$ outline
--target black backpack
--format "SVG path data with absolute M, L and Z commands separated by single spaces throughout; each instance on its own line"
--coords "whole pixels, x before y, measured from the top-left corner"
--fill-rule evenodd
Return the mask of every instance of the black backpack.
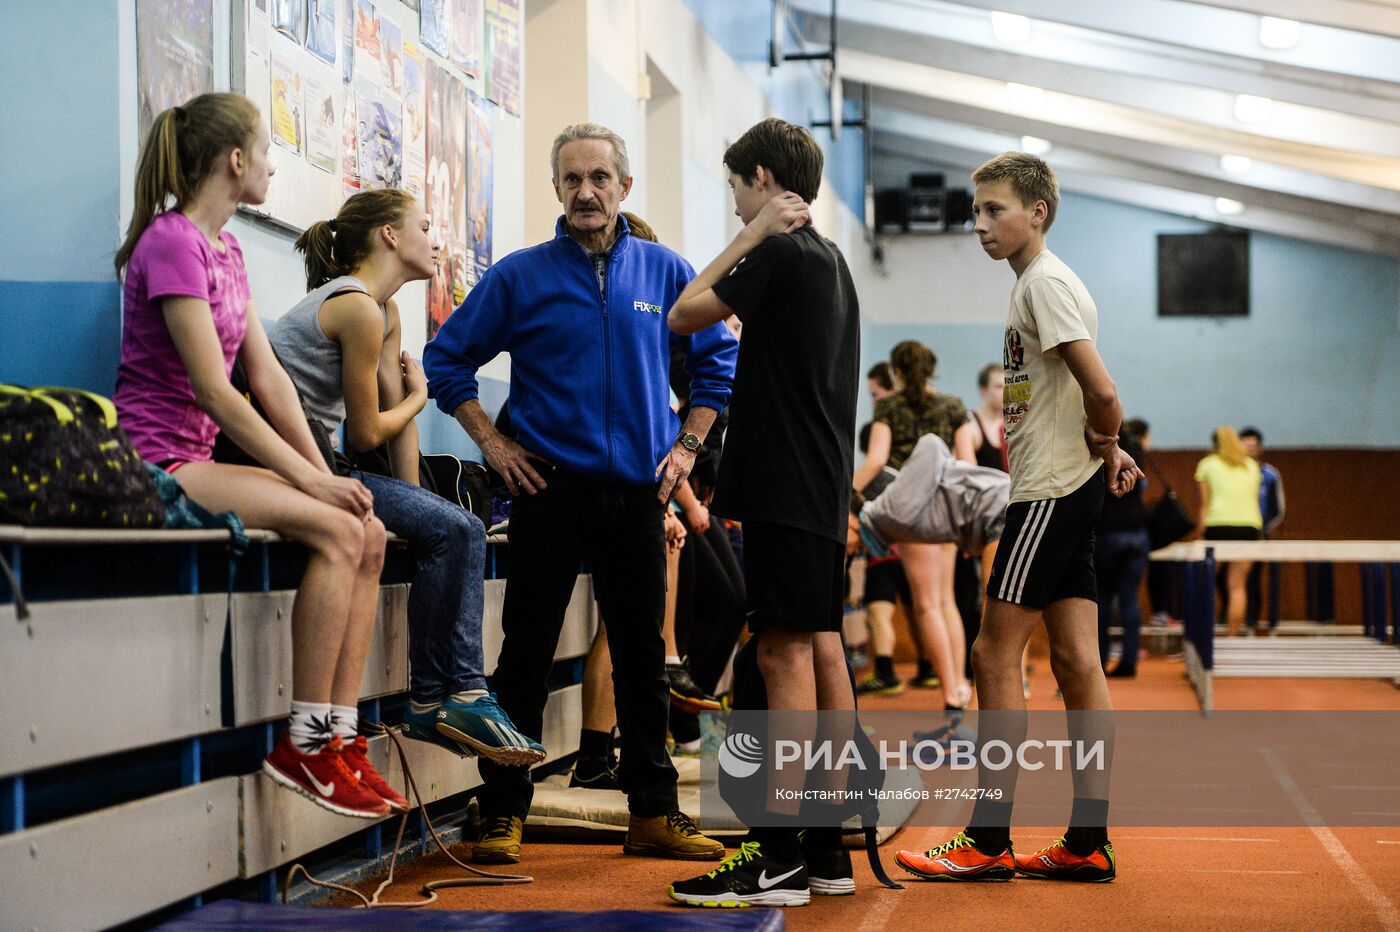
M 109 399 L 81 390 L 61 388 L 31 389 L 0 383 L 0 521 L 29 525 L 122 528 L 158 528 L 164 525 L 165 510 L 140 455 L 118 425 L 116 408 Z

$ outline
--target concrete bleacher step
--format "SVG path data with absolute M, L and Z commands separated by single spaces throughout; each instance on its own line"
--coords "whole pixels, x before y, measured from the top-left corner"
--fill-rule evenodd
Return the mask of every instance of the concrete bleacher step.
M 1400 649 L 1368 639 L 1342 635 L 1299 638 L 1260 638 L 1219 640 L 1215 645 L 1213 674 L 1218 677 L 1373 678 L 1400 678 Z

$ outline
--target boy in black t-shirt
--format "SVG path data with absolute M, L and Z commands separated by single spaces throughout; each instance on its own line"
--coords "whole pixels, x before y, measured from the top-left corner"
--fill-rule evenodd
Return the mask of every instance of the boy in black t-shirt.
M 736 313 L 744 326 L 725 445 L 712 512 L 743 521 L 750 628 L 759 640 L 758 658 L 771 710 L 854 710 L 854 698 L 840 635 L 857 387 L 860 383 L 858 303 L 848 267 L 838 248 L 811 228 L 809 206 L 820 184 L 823 155 L 806 129 L 771 118 L 749 129 L 724 155 L 738 216 L 747 224 L 730 245 L 684 290 L 669 314 L 670 329 L 685 335 Z M 737 853 L 711 873 L 670 886 L 671 898 L 694 906 L 805 905 L 812 894 L 854 893 L 849 859 L 835 826 L 808 830 L 800 842 L 796 828 L 755 828 Z

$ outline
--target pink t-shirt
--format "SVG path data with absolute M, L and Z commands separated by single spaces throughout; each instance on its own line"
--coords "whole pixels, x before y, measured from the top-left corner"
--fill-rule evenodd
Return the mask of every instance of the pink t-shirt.
M 175 210 L 158 215 L 140 237 L 126 269 L 121 358 L 114 397 L 121 425 L 145 460 L 157 463 L 168 460 L 209 461 L 218 427 L 196 404 L 191 382 L 166 325 L 159 298 L 185 296 L 207 300 L 223 351 L 226 377 L 231 372 L 246 332 L 250 291 L 241 250 L 232 233 L 220 232 L 223 251 L 216 249 L 190 219 Z

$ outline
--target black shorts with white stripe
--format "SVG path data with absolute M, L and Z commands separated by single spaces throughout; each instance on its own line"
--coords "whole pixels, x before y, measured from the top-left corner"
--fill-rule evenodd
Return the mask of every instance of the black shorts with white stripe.
M 986 590 L 988 597 L 1035 609 L 1041 609 L 1061 599 L 1078 597 L 1098 601 L 1094 565 L 1094 532 L 1102 507 L 1105 488 L 1101 470 L 1096 472 L 1072 493 L 1061 498 L 1012 503 L 1007 508 L 1005 529 L 997 550 Z

